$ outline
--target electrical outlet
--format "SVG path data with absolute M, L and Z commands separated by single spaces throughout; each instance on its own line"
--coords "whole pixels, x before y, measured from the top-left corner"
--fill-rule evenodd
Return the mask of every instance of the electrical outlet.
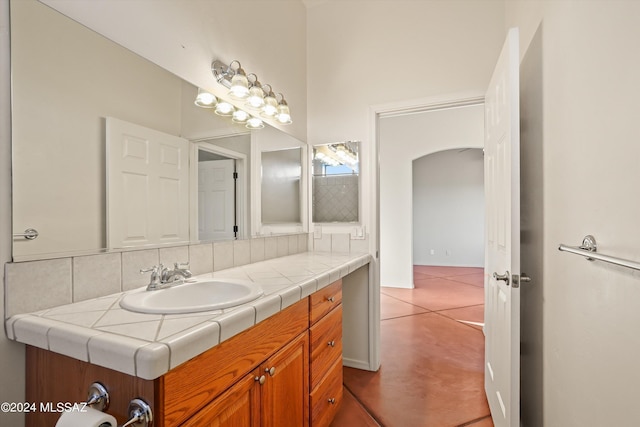
M 451 254 L 451 250 L 447 249 L 445 252 L 446 257 L 447 256 L 450 256 Z

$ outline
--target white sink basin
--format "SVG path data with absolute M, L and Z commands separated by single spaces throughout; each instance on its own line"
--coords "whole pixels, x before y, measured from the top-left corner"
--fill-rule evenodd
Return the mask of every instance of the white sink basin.
M 165 314 L 192 313 L 233 307 L 256 299 L 263 295 L 263 291 L 258 284 L 248 281 L 229 279 L 208 279 L 157 290 L 137 292 L 125 295 L 120 302 L 120 306 L 126 310 L 143 313 Z

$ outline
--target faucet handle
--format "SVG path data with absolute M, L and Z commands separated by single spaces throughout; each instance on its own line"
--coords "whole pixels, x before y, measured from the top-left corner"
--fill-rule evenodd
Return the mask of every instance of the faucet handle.
M 157 273 L 159 268 L 159 266 L 155 266 L 148 268 L 144 269 L 140 269 L 139 272 L 142 274 L 150 272 L 155 273 Z

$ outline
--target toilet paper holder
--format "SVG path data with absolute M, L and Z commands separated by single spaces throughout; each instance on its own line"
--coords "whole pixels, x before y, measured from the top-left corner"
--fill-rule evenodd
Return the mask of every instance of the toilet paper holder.
M 151 427 L 153 419 L 151 408 L 145 401 L 140 398 L 135 398 L 130 401 L 128 409 L 129 415 L 129 420 L 124 424 L 120 427 L 134 426 L 145 427 Z
M 105 386 L 99 382 L 94 382 L 89 386 L 87 400 L 87 406 L 91 407 L 94 409 L 104 412 L 108 409 L 110 401 L 108 392 Z
M 141 398 L 135 398 L 130 401 L 128 409 L 129 416 L 129 420 L 120 427 L 134 426 L 137 427 L 151 427 L 153 419 L 152 411 L 150 405 Z M 105 386 L 99 382 L 95 382 L 90 385 L 88 390 L 87 405 L 97 410 L 104 412 L 108 409 L 110 401 L 109 394 Z

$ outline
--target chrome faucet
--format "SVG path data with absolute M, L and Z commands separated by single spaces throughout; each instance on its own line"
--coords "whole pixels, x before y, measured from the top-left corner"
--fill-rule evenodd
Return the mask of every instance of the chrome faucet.
M 147 291 L 161 289 L 182 283 L 187 278 L 191 277 L 192 273 L 187 269 L 188 263 L 183 264 L 183 266 L 177 262 L 175 262 L 173 271 L 161 264 L 147 269 L 141 269 L 139 273 L 151 272 L 150 281 L 147 287 Z
M 163 269 L 161 273 L 161 283 L 173 283 L 178 281 L 182 281 L 186 278 L 190 278 L 193 274 L 185 267 L 188 267 L 189 263 L 185 263 L 181 264 L 175 261 L 173 270 Z

